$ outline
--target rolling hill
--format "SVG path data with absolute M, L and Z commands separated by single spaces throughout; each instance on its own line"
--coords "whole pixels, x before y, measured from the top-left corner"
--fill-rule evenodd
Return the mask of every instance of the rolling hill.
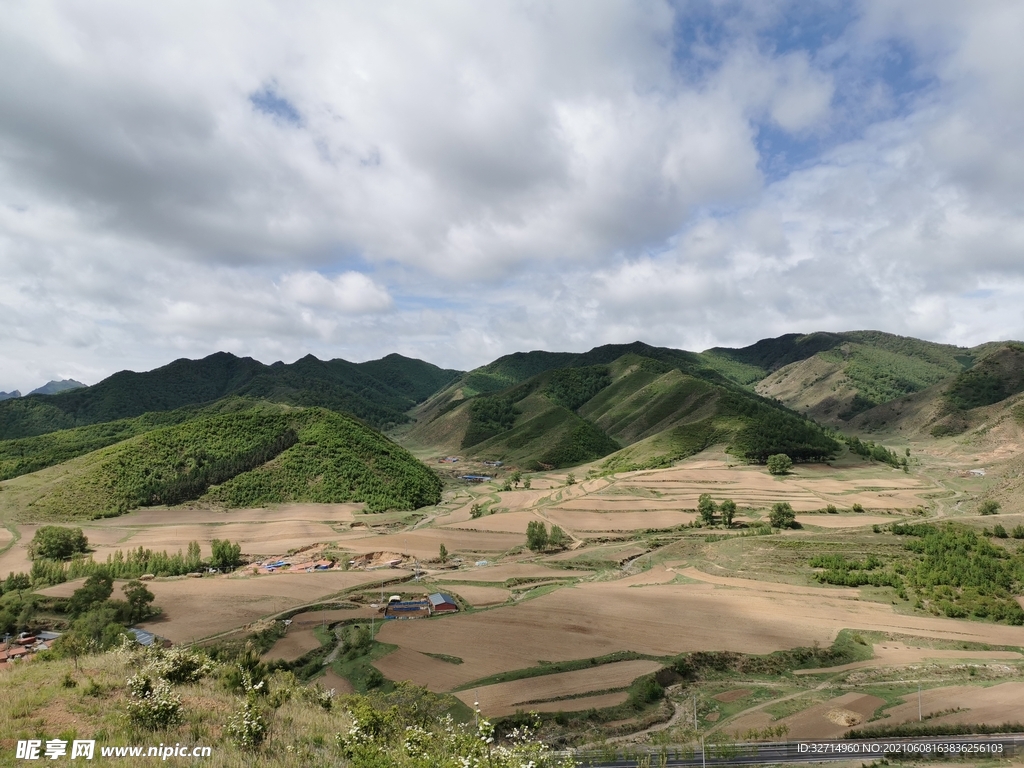
M 438 502 L 442 485 L 436 475 L 399 445 L 350 417 L 321 408 L 296 408 L 269 405 L 213 415 L 199 415 L 177 424 L 155 428 L 32 475 L 5 483 L 5 501 L 16 502 L 34 520 L 93 518 L 119 515 L 135 508 L 197 501 L 234 507 L 252 507 L 291 501 L 330 502 L 366 502 L 368 510 L 410 509 Z
M 839 450 L 839 445 L 813 423 L 734 383 L 693 353 L 638 344 L 608 345 L 580 354 L 534 352 L 508 356 L 467 374 L 417 408 L 417 424 L 404 436 L 411 444 L 429 445 L 486 459 L 498 459 L 531 468 L 571 466 L 616 454 L 604 464 L 610 469 L 659 466 L 700 451 L 714 444 L 722 444 L 742 459 L 762 462 L 772 453 L 786 452 L 796 460 L 822 460 Z
M 456 371 L 444 370 L 430 364 L 396 355 L 358 364 L 339 359 L 323 362 L 309 355 L 291 364 L 277 363 L 268 366 L 250 358 L 239 358 L 228 353 L 216 353 L 200 360 L 181 359 L 146 373 L 121 371 L 92 386 L 49 395 L 34 395 L 0 402 L 0 439 L 20 438 L 210 403 L 232 395 L 304 407 L 316 406 L 350 414 L 379 429 L 407 421 L 406 411 L 460 374 Z

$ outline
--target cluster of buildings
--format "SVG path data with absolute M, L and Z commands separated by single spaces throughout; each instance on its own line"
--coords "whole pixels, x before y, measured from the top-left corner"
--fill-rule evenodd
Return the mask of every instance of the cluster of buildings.
M 28 658 L 38 652 L 48 650 L 53 641 L 60 637 L 61 633 L 45 631 L 33 634 L 27 633 L 21 633 L 16 639 L 8 635 L 4 637 L 4 641 L 0 649 L 0 671 L 8 669 L 13 665 Z
M 433 615 L 447 613 L 454 613 L 459 611 L 458 603 L 451 595 L 444 593 L 433 593 L 421 599 L 405 600 L 399 595 L 392 595 L 384 608 L 384 619 L 393 619 L 425 618 Z

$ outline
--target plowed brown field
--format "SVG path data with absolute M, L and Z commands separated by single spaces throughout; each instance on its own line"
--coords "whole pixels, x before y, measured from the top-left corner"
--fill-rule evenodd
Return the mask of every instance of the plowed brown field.
M 188 578 L 148 582 L 147 587 L 156 595 L 155 604 L 164 609 L 161 616 L 140 626 L 177 643 L 198 639 L 246 625 L 263 616 L 316 600 L 354 586 L 379 583 L 380 572 L 352 572 L 331 571 L 322 573 L 282 574 L 245 578 Z M 387 570 L 388 577 L 392 578 L 409 572 Z
M 562 589 L 521 604 L 424 623 L 405 622 L 388 624 L 381 630 L 380 639 L 412 650 L 460 655 L 474 672 L 468 679 L 536 665 L 542 660 L 559 661 L 599 656 L 624 649 L 660 656 L 712 648 L 759 654 L 817 643 L 827 647 L 842 628 L 895 632 L 906 635 L 1017 646 L 1022 640 L 1020 627 L 897 614 L 887 605 L 848 599 L 830 590 L 807 588 L 798 594 L 752 588 L 718 587 L 708 584 L 664 584 L 640 587 L 625 586 L 613 581 L 583 584 Z M 427 684 L 427 679 L 411 671 L 413 681 Z
M 657 671 L 662 665 L 657 662 L 642 660 L 634 660 L 602 665 L 586 669 L 518 680 L 490 685 L 455 693 L 457 697 L 471 707 L 478 700 L 482 712 L 488 716 L 500 716 L 513 713 L 518 709 L 530 710 L 535 706 L 529 702 L 538 703 L 561 697 L 575 696 L 596 691 L 604 691 L 627 687 L 638 677 Z M 570 702 L 558 702 L 566 705 Z

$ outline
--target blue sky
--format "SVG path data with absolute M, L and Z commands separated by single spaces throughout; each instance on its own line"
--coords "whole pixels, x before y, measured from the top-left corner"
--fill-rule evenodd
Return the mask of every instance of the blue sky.
M 362 360 L 397 352 L 465 370 L 517 349 L 577 350 L 634 339 L 687 349 L 746 344 L 781 333 L 871 328 L 963 345 L 1024 336 L 1024 153 L 1019 138 L 1024 128 L 1024 5 L 943 0 L 601 2 L 462 3 L 234 3 L 151 6 L 118 2 L 19 3 L 0 18 L 0 319 L 0 390 L 30 389 L 54 377 L 94 382 L 122 368 L 139 370 L 224 349 L 270 362 L 306 355 Z

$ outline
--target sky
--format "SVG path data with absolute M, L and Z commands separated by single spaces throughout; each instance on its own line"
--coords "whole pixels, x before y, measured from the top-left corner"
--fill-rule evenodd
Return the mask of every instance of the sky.
M 65 377 L 92 384 L 120 369 L 142 370 L 223 350 L 269 362 L 314 356 L 362 361 L 395 352 L 466 370 L 510 352 L 537 349 L 578 351 L 632 341 L 697 350 L 799 331 L 873 329 L 962 345 L 1024 336 L 1024 7 L 1018 0 L 807 0 L 564 0 L 286 3 L 257 0 L 145 3 L 105 0 L 7 0 L 0 28 L 0 390 L 28 389 Z

